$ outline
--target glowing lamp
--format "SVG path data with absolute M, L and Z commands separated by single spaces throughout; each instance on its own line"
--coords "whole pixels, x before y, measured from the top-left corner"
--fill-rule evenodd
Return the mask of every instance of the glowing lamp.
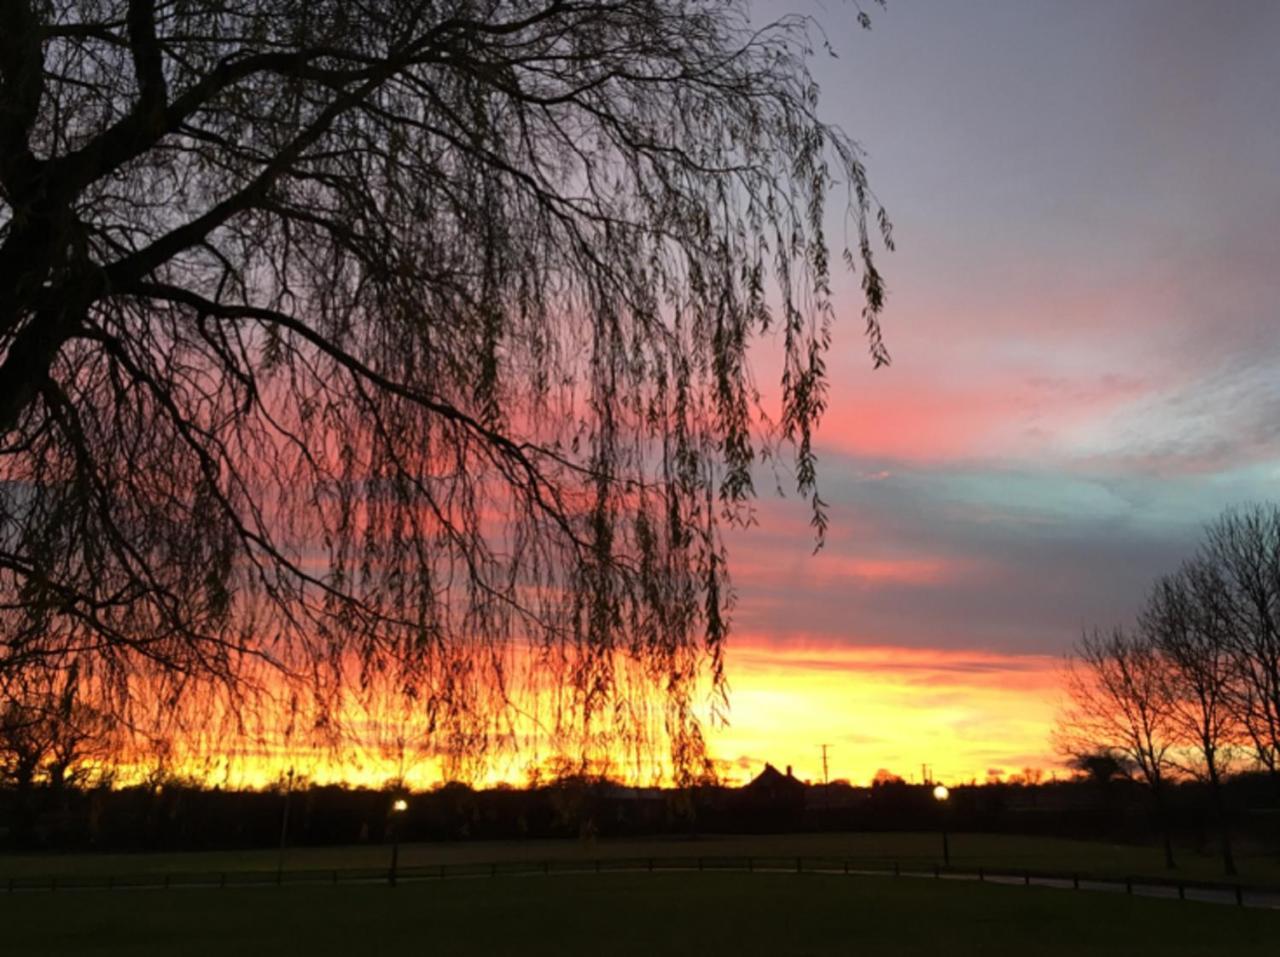
M 408 803 L 406 799 L 401 798 L 395 800 L 392 805 L 392 810 L 398 813 L 406 811 L 408 807 Z
M 940 802 L 945 801 L 949 798 L 950 792 L 948 788 L 944 785 L 938 784 L 933 790 L 933 797 Z

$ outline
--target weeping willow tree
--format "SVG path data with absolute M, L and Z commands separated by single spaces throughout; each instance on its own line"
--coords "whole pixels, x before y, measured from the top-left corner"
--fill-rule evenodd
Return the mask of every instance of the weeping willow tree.
M 787 457 L 820 537 L 826 520 L 817 489 L 813 434 L 827 400 L 824 361 L 836 321 L 824 213 L 833 193 L 846 210 L 844 264 L 860 273 L 871 363 L 887 362 L 878 323 L 885 293 L 872 253 L 893 243 L 853 140 L 818 117 L 818 90 L 809 73 L 811 23 L 796 17 L 756 29 L 745 0 L 365 0 L 4 0 L 0 23 L 0 671 L 72 666 L 117 690 L 117 710 L 128 709 L 132 674 L 165 675 L 174 701 L 201 681 L 243 701 L 263 688 L 328 727 L 342 695 L 394 676 L 398 693 L 429 716 L 427 733 L 470 753 L 515 740 L 511 714 L 538 699 L 538 727 L 595 746 L 626 744 L 638 753 L 662 737 L 680 770 L 700 761 L 703 692 L 720 699 L 731 598 L 722 530 L 750 520 L 755 463 Z M 751 344 L 768 332 L 784 355 L 776 402 L 765 403 L 752 375 Z

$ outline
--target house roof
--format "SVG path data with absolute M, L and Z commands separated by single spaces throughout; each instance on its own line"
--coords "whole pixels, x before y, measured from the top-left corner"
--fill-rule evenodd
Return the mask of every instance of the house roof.
M 791 775 L 788 767 L 788 773 L 784 774 L 770 763 L 766 763 L 764 769 L 751 781 L 746 785 L 746 789 L 752 790 L 804 789 L 804 784 Z

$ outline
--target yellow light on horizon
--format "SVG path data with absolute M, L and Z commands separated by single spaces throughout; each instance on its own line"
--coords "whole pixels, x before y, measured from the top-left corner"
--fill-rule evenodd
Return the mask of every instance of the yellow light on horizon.
M 395 800 L 392 805 L 392 811 L 399 813 L 406 811 L 408 807 L 408 803 L 406 799 L 401 798 Z
M 945 801 L 949 798 L 950 792 L 948 788 L 944 785 L 940 784 L 933 789 L 933 795 L 936 800 L 941 801 Z
M 826 780 L 816 753 L 796 742 L 825 739 L 833 722 L 851 729 L 893 728 L 893 734 L 852 730 L 837 742 L 839 763 L 830 776 L 863 784 L 876 769 L 901 770 L 947 755 L 933 780 L 977 781 L 997 770 L 1053 768 L 1058 760 L 1047 751 L 1061 677 L 1058 659 L 971 651 L 871 645 L 833 646 L 801 642 L 779 647 L 766 636 L 744 635 L 731 650 L 728 665 L 734 678 L 732 723 L 709 728 L 706 747 L 720 779 L 732 787 L 746 784 L 770 760 L 776 768 L 794 764 L 797 777 Z M 373 712 L 345 697 L 337 705 L 355 735 L 336 750 L 321 741 L 291 737 L 266 713 L 256 734 L 223 741 L 179 734 L 169 743 L 173 773 L 212 786 L 286 793 L 294 787 L 338 784 L 384 791 L 386 814 L 403 814 L 392 807 L 398 795 L 433 790 L 455 774 L 429 734 L 428 723 L 419 713 Z M 542 747 L 541 710 L 549 706 L 536 687 L 529 692 L 529 716 L 518 718 L 507 749 L 497 749 L 488 761 L 466 769 L 462 782 L 474 787 L 523 786 L 561 774 L 555 750 Z M 619 749 L 593 757 L 604 774 L 633 785 L 672 784 L 673 777 L 659 727 L 653 751 L 643 756 Z M 149 751 L 136 750 L 105 762 L 118 788 L 147 783 L 157 769 Z M 381 746 L 391 730 L 405 741 L 422 740 L 419 747 L 395 755 Z

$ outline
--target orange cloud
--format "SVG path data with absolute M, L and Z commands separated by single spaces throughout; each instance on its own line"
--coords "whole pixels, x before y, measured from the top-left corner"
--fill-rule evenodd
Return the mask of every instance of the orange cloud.
M 758 636 L 739 639 L 730 649 L 728 665 L 732 684 L 730 724 L 709 734 L 709 746 L 734 779 L 743 779 L 758 771 L 764 761 L 793 765 L 798 776 L 822 780 L 821 743 L 829 744 L 830 776 L 866 784 L 878 768 L 887 767 L 904 776 L 919 775 L 921 764 L 928 764 L 943 781 L 983 780 L 989 766 L 1056 768 L 1048 741 L 1058 698 L 1060 661 L 1049 656 L 891 647 L 771 646 Z

